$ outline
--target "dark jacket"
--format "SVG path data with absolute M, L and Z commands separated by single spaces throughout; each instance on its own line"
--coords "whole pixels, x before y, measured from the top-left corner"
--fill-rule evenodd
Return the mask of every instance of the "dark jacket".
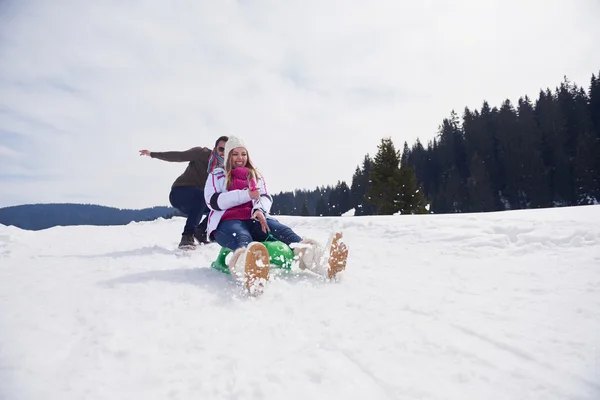
M 149 153 L 151 157 L 170 162 L 188 162 L 188 165 L 184 172 L 176 179 L 171 187 L 190 186 L 204 188 L 208 175 L 208 161 L 212 150 L 205 147 L 195 147 L 185 151 L 153 152 Z

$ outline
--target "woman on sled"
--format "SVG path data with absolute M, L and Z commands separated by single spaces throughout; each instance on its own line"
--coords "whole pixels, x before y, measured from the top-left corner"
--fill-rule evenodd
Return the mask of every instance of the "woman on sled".
M 211 210 L 208 217 L 207 236 L 223 247 L 231 249 L 232 253 L 227 265 L 233 277 L 238 278 L 238 272 L 243 270 L 248 290 L 258 280 L 268 280 L 270 265 L 267 249 L 261 242 L 273 238 L 293 248 L 294 258 L 298 260 L 300 269 L 308 269 L 325 276 L 332 278 L 345 267 L 348 250 L 339 233 L 333 234 L 327 246 L 328 254 L 324 254 L 323 248 L 314 240 L 301 237 L 290 228 L 269 215 L 273 200 L 266 188 L 264 177 L 256 170 L 245 144 L 240 138 L 231 136 L 226 144 L 224 155 L 225 160 L 224 167 L 214 169 L 208 177 L 204 190 L 205 202 Z

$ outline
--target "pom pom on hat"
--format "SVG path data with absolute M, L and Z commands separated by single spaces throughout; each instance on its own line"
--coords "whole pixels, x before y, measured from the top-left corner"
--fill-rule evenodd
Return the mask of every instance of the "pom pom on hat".
M 246 144 L 245 144 L 243 140 L 235 136 L 229 136 L 229 138 L 226 143 L 225 147 L 224 156 L 224 160 L 226 161 L 231 150 L 235 148 L 241 147 L 247 150 Z

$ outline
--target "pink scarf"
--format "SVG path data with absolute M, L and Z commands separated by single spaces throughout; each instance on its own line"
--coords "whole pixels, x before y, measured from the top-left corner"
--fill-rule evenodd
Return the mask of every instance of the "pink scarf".
M 252 205 L 252 201 L 227 209 L 220 220 L 246 220 L 251 219 Z M 249 170 L 245 167 L 239 167 L 231 170 L 231 187 L 227 190 L 241 190 L 249 188 L 248 179 Z

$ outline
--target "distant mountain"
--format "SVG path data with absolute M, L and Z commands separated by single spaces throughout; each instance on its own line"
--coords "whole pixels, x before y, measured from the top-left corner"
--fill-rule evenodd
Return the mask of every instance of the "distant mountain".
M 178 211 L 170 207 L 155 207 L 136 210 L 130 209 L 122 209 L 97 205 L 83 204 L 63 203 L 59 204 L 35 204 L 23 205 L 0 208 L 0 224 L 11 225 L 28 230 L 41 230 L 56 226 L 87 225 L 125 225 L 131 222 L 146 221 L 154 220 L 161 217 L 170 218 L 176 215 L 181 215 Z

